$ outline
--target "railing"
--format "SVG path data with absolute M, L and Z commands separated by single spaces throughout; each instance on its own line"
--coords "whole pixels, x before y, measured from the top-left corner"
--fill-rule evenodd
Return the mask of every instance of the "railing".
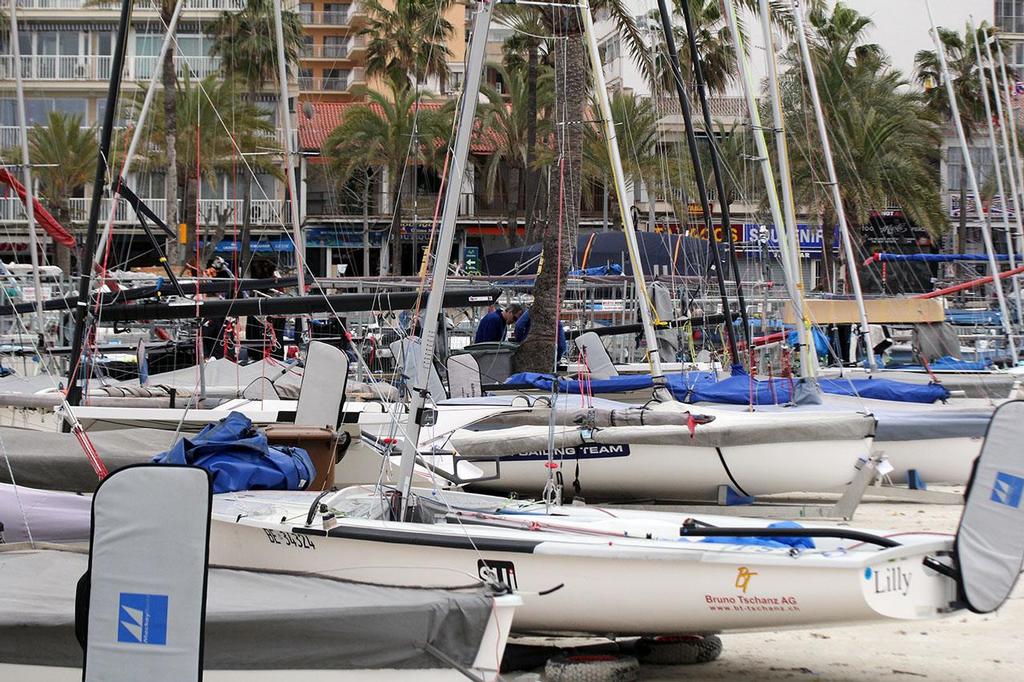
M 300 91 L 316 91 L 345 92 L 357 85 L 365 85 L 365 72 L 363 68 L 354 68 L 337 77 L 298 77 Z
M 21 57 L 21 74 L 23 78 L 37 80 L 109 80 L 111 57 L 92 55 L 35 55 Z M 0 55 L 0 80 L 11 80 L 15 78 L 14 59 L 12 55 Z
M 0 126 L 0 152 L 19 146 L 22 139 L 19 126 Z M 81 130 L 89 130 L 91 126 L 81 126 Z M 30 130 L 36 126 L 28 126 Z M 48 126 L 40 126 L 45 128 Z
M 746 116 L 746 108 L 745 99 L 740 96 L 710 96 L 709 101 L 712 118 L 742 118 Z M 679 103 L 677 97 L 664 97 L 660 102 L 656 102 L 659 112 L 669 115 L 679 115 Z M 693 111 L 700 112 L 700 103 L 691 98 L 690 105 Z
M 179 78 L 183 78 L 187 75 L 191 78 L 203 79 L 210 75 L 219 73 L 221 62 L 220 57 L 175 55 L 174 60 L 176 74 Z M 150 79 L 158 61 L 159 57 L 155 56 L 136 56 L 130 62 L 129 78 L 144 80 Z
M 347 26 L 352 12 L 349 10 L 342 11 L 334 10 L 316 10 L 314 11 L 303 11 L 299 12 L 300 18 L 304 24 L 313 25 L 340 26 Z
M 119 5 L 115 2 L 96 2 L 89 0 L 18 0 L 18 7 L 22 9 L 52 9 L 59 10 L 80 9 L 84 8 L 102 10 L 116 10 Z M 240 10 L 245 6 L 245 0 L 185 0 L 184 10 L 209 10 L 213 11 Z M 137 7 L 135 11 L 144 11 L 153 9 L 150 5 L 144 4 Z
M 303 49 L 302 54 L 303 58 L 326 59 L 343 59 L 348 57 L 350 52 L 350 47 L 349 42 L 342 44 L 329 44 L 308 46 Z
M 21 57 L 21 68 L 22 78 L 41 81 L 76 80 L 74 81 L 109 80 L 112 57 L 101 55 L 33 55 Z M 220 61 L 219 57 L 200 56 L 196 57 L 175 55 L 176 72 L 180 78 L 187 73 L 198 78 L 204 78 L 219 71 Z M 158 59 L 156 56 L 137 56 L 129 59 L 126 77 L 130 80 L 148 80 L 151 76 Z M 14 61 L 12 55 L 0 55 L 0 80 L 11 80 L 15 78 Z
M 200 220 L 203 225 L 215 225 L 217 221 L 217 211 L 225 209 L 229 210 L 228 223 L 241 222 L 241 211 L 243 203 L 242 199 L 200 199 L 199 204 L 199 212 Z M 253 199 L 250 208 L 250 219 L 252 225 L 270 225 L 281 224 L 282 211 L 287 208 L 284 201 L 273 199 Z M 88 218 L 91 199 L 85 198 L 72 198 L 68 200 L 72 220 L 76 222 L 85 222 Z M 17 198 L 0 199 L 0 221 L 9 222 L 20 222 L 24 220 L 23 213 L 16 205 L 8 209 L 4 204 L 12 201 L 16 204 L 21 204 Z M 135 214 L 128 202 L 119 198 L 114 217 L 115 224 L 133 224 L 137 222 Z M 143 198 L 143 202 L 152 209 L 155 214 L 163 220 L 166 215 L 166 199 Z M 101 205 L 100 218 L 104 223 L 110 214 L 112 199 L 104 198 Z

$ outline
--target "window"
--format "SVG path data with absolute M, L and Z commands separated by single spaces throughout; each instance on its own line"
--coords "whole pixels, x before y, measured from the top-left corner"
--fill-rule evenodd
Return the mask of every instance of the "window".
M 309 24 L 313 23 L 313 7 L 312 3 L 300 3 L 298 12 L 303 23 Z
M 324 3 L 323 23 L 331 25 L 343 25 L 347 24 L 348 16 L 350 5 L 348 4 Z
M 979 187 L 984 187 L 988 183 L 994 183 L 994 170 L 992 150 L 988 147 L 973 147 L 969 149 L 975 172 L 977 176 Z M 959 146 L 947 148 L 947 178 L 949 190 L 959 192 L 961 188 L 961 177 L 965 170 L 963 159 Z M 969 183 L 965 177 L 966 186 L 969 191 Z
M 298 78 L 300 90 L 311 90 L 314 88 L 313 79 L 313 73 L 311 68 L 300 68 L 298 72 Z
M 303 42 L 302 57 L 312 57 L 314 54 L 314 36 L 307 34 L 303 34 Z
M 328 58 L 343 58 L 347 56 L 348 52 L 349 38 L 346 36 L 335 36 L 329 35 L 324 37 L 323 57 Z
M 87 125 L 86 111 L 87 103 L 86 99 L 70 98 L 25 98 L 25 105 L 27 122 L 29 126 L 37 124 L 46 125 L 49 113 L 55 111 L 71 115 L 77 114 L 81 116 L 82 125 Z M 18 125 L 15 99 L 0 99 L 0 126 L 14 126 Z
M 994 10 L 995 25 L 1004 31 L 1012 33 L 1024 33 L 1024 3 L 1020 0 L 996 0 Z
M 348 83 L 349 71 L 342 69 L 325 69 L 323 73 L 322 89 L 326 91 L 344 91 L 348 89 Z

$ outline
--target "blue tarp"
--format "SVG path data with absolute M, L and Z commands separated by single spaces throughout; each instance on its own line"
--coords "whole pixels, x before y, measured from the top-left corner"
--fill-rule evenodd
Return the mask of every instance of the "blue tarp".
M 722 536 L 718 537 L 703 537 L 700 542 L 721 544 L 750 545 L 773 548 L 815 549 L 815 544 L 813 538 L 800 536 L 788 537 L 777 536 L 765 537 L 755 536 L 751 537 L 743 536 Z M 788 528 L 799 529 L 804 527 L 794 521 L 781 521 L 769 524 L 768 528 Z
M 608 265 L 604 265 L 572 270 L 569 273 L 570 276 L 598 276 L 621 275 L 623 274 L 622 266 L 617 263 L 613 263 Z
M 947 309 L 945 315 L 947 322 L 960 325 L 978 325 L 997 326 L 1001 325 L 1001 315 L 999 311 L 985 310 L 969 310 Z
M 754 379 L 752 384 L 750 375 L 739 369 L 734 369 L 733 376 L 720 381 L 713 372 L 692 371 L 680 374 L 671 374 L 666 377 L 667 386 L 677 400 L 685 402 L 707 402 L 729 404 L 750 404 L 753 392 L 753 405 L 786 404 L 792 402 L 792 389 L 795 382 L 788 379 Z M 903 402 L 932 403 L 950 398 L 949 391 L 939 384 L 915 384 L 871 377 L 866 379 L 820 379 L 819 383 L 824 393 Z M 578 394 L 582 392 L 595 395 L 640 390 L 654 387 L 650 374 L 635 374 L 583 382 L 571 377 L 559 377 L 559 392 L 565 394 Z M 553 378 L 550 374 L 520 373 L 508 377 L 506 384 L 514 386 L 529 386 L 546 391 L 551 389 Z
M 741 370 L 734 370 L 733 376 L 714 383 L 698 384 L 692 387 L 685 396 L 676 395 L 677 399 L 689 402 L 708 402 L 730 404 L 751 404 L 759 405 L 786 404 L 792 401 L 792 390 L 795 386 L 795 380 L 786 379 L 753 379 Z M 932 403 L 950 398 L 949 390 L 938 384 L 919 384 L 900 382 L 872 377 L 865 379 L 819 379 L 818 383 L 824 393 L 882 400 L 919 403 Z
M 831 345 L 825 333 L 821 331 L 816 327 L 812 327 L 811 331 L 816 352 L 819 357 L 827 357 L 830 351 Z M 798 332 L 795 330 L 787 332 L 786 339 L 787 344 L 794 347 L 798 345 Z
M 874 259 L 884 262 L 930 262 L 934 263 L 951 262 L 987 262 L 989 257 L 985 254 L 930 254 L 926 253 L 910 254 L 878 253 L 874 255 Z M 995 260 L 1000 261 L 1009 261 L 1008 254 L 995 254 Z M 1021 255 L 1015 256 L 1015 262 L 1021 262 Z
M 988 360 L 981 360 L 975 361 L 961 360 L 948 356 L 929 362 L 929 369 L 934 370 L 957 371 L 983 371 L 992 367 L 992 362 Z M 888 369 L 900 369 L 910 371 L 925 371 L 925 367 L 921 365 L 891 363 L 885 366 Z
M 246 416 L 238 412 L 231 412 L 226 418 L 204 427 L 195 437 L 182 437 L 167 451 L 156 455 L 152 461 L 159 464 L 194 465 L 211 472 L 214 494 L 244 490 L 303 490 L 315 479 L 316 471 L 307 453 L 302 448 L 284 447 L 270 447 L 265 434 L 254 426 Z

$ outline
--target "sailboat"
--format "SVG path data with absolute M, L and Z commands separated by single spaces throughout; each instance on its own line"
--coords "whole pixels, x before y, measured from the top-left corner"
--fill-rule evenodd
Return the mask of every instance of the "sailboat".
M 982 455 L 957 537 L 883 532 L 727 518 L 556 504 L 551 498 L 538 502 L 412 486 L 421 431 L 449 418 L 446 412 L 425 407 L 436 322 L 454 228 L 454 211 L 460 188 L 457 181 L 448 184 L 437 259 L 424 319 L 422 361 L 413 383 L 396 486 L 360 486 L 320 494 L 247 492 L 217 496 L 212 517 L 211 561 L 254 567 L 270 567 L 406 585 L 452 585 L 482 577 L 503 581 L 525 595 L 512 627 L 521 631 L 641 634 L 763 629 L 878 620 L 934 618 L 965 608 L 990 611 L 1003 602 L 1017 580 L 1024 542 L 995 552 L 990 543 L 1006 522 L 1018 523 L 1020 496 L 1013 492 L 1024 473 L 1005 448 L 1024 423 L 1024 402 L 1007 403 L 994 418 L 988 447 Z M 477 5 L 464 86 L 450 177 L 462 178 L 493 4 Z M 598 53 L 588 5 L 580 12 L 592 57 Z M 988 508 L 994 485 L 1000 490 L 994 517 Z

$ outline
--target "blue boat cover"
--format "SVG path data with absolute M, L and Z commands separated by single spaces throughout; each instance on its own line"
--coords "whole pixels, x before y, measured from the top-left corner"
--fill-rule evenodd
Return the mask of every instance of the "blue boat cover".
M 768 537 L 752 536 L 720 536 L 716 537 L 704 537 L 699 541 L 706 543 L 743 545 L 752 545 L 762 547 L 777 548 L 815 549 L 815 544 L 813 538 L 800 536 L 791 537 L 775 536 Z M 799 529 L 804 527 L 794 521 L 780 521 L 769 524 L 767 528 L 788 528 Z
M 792 389 L 795 382 L 788 379 L 752 379 L 743 369 L 733 368 L 733 376 L 719 381 L 714 372 L 695 371 L 667 375 L 666 380 L 667 386 L 677 400 L 684 402 L 701 402 L 764 405 L 792 403 Z M 819 379 L 819 385 L 825 393 L 901 402 L 932 403 L 950 398 L 949 390 L 939 384 L 915 384 L 871 377 L 866 379 Z M 573 377 L 559 377 L 559 394 L 589 394 L 594 395 L 634 391 L 652 388 L 653 382 L 649 374 L 634 374 L 582 382 Z M 551 391 L 553 379 L 551 374 L 529 373 L 511 375 L 506 381 L 506 386 L 526 386 L 546 391 Z
M 194 465 L 211 472 L 214 493 L 220 493 L 247 490 L 303 490 L 315 479 L 316 470 L 308 454 L 302 448 L 269 446 L 266 435 L 254 426 L 249 418 L 238 412 L 231 412 L 226 418 L 204 427 L 195 437 L 182 437 L 167 451 L 156 455 L 152 461 L 159 464 Z
M 997 326 L 1001 324 L 1001 315 L 1000 311 L 994 310 L 969 310 L 947 309 L 945 315 L 946 321 L 952 324 L 965 325 L 984 325 Z
M 583 381 L 570 376 L 558 378 L 559 394 L 580 394 L 595 395 L 611 393 L 620 393 L 654 388 L 651 374 L 630 374 L 601 379 L 594 379 Z M 717 382 L 717 375 L 713 372 L 690 371 L 684 373 L 667 375 L 666 380 L 667 386 L 677 398 L 681 395 L 687 395 L 694 386 Z M 554 377 L 550 374 L 525 372 L 512 375 L 504 383 L 510 387 L 529 387 L 550 392 Z
M 812 335 L 816 353 L 820 357 L 828 357 L 831 346 L 830 342 L 826 334 L 816 327 L 811 327 Z M 796 347 L 798 343 L 798 333 L 795 329 L 786 333 L 786 343 L 791 346 Z
M 598 276 L 621 275 L 623 274 L 622 266 L 616 263 L 571 270 L 569 276 Z
M 971 361 L 958 359 L 948 356 L 929 362 L 929 369 L 934 370 L 957 371 L 983 371 L 989 369 L 992 365 L 991 360 L 983 360 Z M 888 369 L 900 369 L 910 371 L 925 371 L 924 365 L 890 363 L 885 367 Z
M 687 402 L 708 402 L 730 404 L 750 404 L 759 405 L 786 404 L 792 402 L 792 390 L 795 386 L 795 381 L 787 378 L 769 379 L 754 379 L 742 369 L 734 369 L 731 377 L 712 383 L 700 383 L 692 386 L 685 396 L 676 395 L 677 399 Z M 871 377 L 866 379 L 819 379 L 818 384 L 824 393 L 882 400 L 919 403 L 932 403 L 950 398 L 949 390 L 939 384 L 915 384 Z

